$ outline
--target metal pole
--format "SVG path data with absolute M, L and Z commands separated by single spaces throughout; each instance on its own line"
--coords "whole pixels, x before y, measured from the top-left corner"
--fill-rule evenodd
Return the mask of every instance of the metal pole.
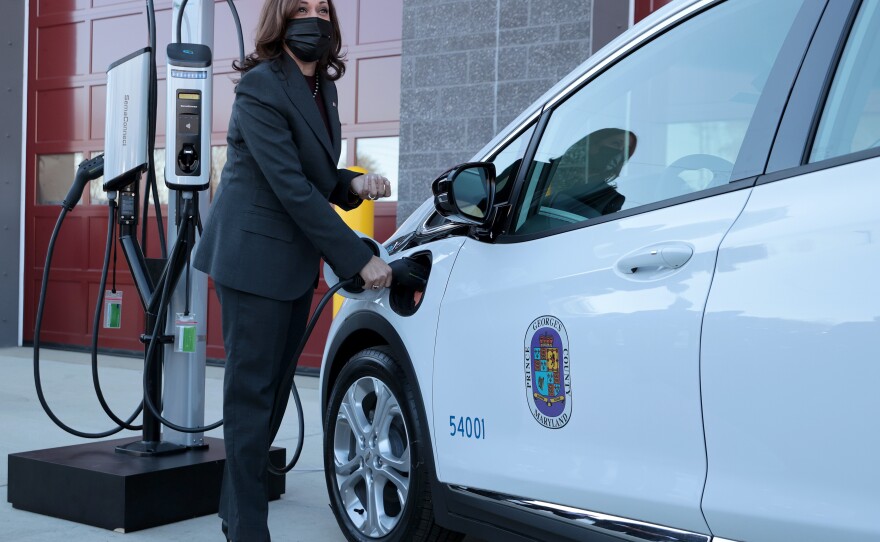
M 191 288 L 189 294 L 189 311 L 197 317 L 197 345 L 194 353 L 175 352 L 174 344 L 164 346 L 165 375 L 164 417 L 177 424 L 188 427 L 204 426 L 208 279 L 205 274 L 191 268 L 190 273 Z M 189 0 L 185 7 L 182 31 L 182 42 L 206 45 L 213 50 L 214 40 L 214 0 Z M 183 312 L 187 305 L 186 270 L 173 293 L 166 326 L 166 333 L 173 335 L 175 331 L 175 315 Z M 190 447 L 204 447 L 204 433 L 182 433 L 165 427 L 165 441 Z M 168 223 L 169 246 L 175 241 L 177 234 L 176 224 L 179 220 L 178 191 L 169 190 Z M 176 42 L 178 37 L 176 27 L 181 0 L 173 0 L 171 13 L 172 40 Z M 207 216 L 209 201 L 209 193 L 198 193 L 198 212 L 201 217 Z M 210 167 L 210 154 L 206 154 L 201 167 Z M 206 103 L 206 114 L 210 120 L 210 103 Z M 172 153 L 166 153 L 166 160 L 175 160 Z M 174 126 L 167 126 L 166 130 L 173 130 Z M 164 182 L 164 171 L 162 177 L 160 182 Z

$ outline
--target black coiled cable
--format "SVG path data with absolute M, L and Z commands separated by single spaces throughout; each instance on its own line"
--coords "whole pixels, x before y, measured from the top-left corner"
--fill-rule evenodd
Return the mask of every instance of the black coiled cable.
M 168 420 L 162 416 L 160 410 L 154 403 L 148 391 L 148 377 L 151 373 L 155 349 L 160 342 L 158 338 L 166 323 L 171 281 L 170 275 L 166 275 L 162 288 L 160 300 L 157 311 L 158 316 L 150 337 L 145 357 L 144 378 L 144 402 L 147 409 L 164 425 L 181 433 L 199 433 L 209 431 L 220 427 L 223 423 L 223 419 L 209 425 L 195 428 L 182 426 Z M 186 199 L 183 211 L 183 218 L 178 226 L 177 239 L 181 239 L 181 235 L 187 235 L 188 228 L 194 220 L 192 199 Z M 172 250 L 171 259 L 167 264 L 167 269 L 174 269 L 176 262 L 176 252 Z M 183 257 L 188 258 L 192 248 L 189 244 Z
M 133 425 L 117 417 L 107 404 L 100 385 L 98 370 L 98 338 L 101 320 L 111 250 L 115 242 L 114 238 L 116 217 L 118 208 L 115 199 L 111 199 L 109 203 L 110 208 L 107 241 L 99 288 L 99 294 L 94 314 L 91 353 L 91 360 L 93 383 L 96 395 L 102 408 L 112 421 L 125 429 L 139 431 L 143 429 L 143 425 Z M 140 413 L 143 407 L 142 401 L 136 411 L 136 415 Z
M 245 54 L 243 34 L 239 15 L 235 6 L 233 0 L 226 0 L 229 7 L 237 30 L 239 46 L 239 56 L 240 62 L 244 63 Z M 182 0 L 178 13 L 178 17 L 176 23 L 177 44 L 182 42 L 182 24 L 184 11 L 189 0 Z
M 301 400 L 294 382 L 294 378 L 300 357 L 325 307 L 334 294 L 339 290 L 354 283 L 356 279 L 341 281 L 329 289 L 320 300 L 306 328 L 292 360 L 281 380 L 270 419 L 270 429 L 279 426 L 284 413 L 281 405 L 287 392 L 282 390 L 290 389 L 297 407 L 298 439 L 296 448 L 290 462 L 285 467 L 277 467 L 269 463 L 268 470 L 274 474 L 282 475 L 292 470 L 300 458 L 304 441 L 304 420 Z M 144 371 L 144 404 L 160 422 L 170 428 L 183 433 L 199 433 L 215 429 L 223 425 L 223 419 L 204 427 L 185 427 L 164 418 L 147 391 L 147 375 L 151 374 L 151 368 L 154 361 L 154 350 L 159 342 L 158 338 L 165 325 L 170 281 L 167 277 L 163 285 L 157 313 L 161 315 L 157 320 L 149 340 Z M 178 237 L 186 235 L 194 220 L 192 199 L 187 199 L 184 208 L 184 215 L 178 229 Z M 190 244 L 183 257 L 188 258 L 192 248 Z M 176 262 L 170 261 L 167 268 L 173 269 Z M 176 256 L 172 251 L 172 259 Z
M 39 402 L 46 413 L 55 424 L 66 432 L 79 437 L 93 439 L 108 437 L 121 431 L 133 421 L 140 413 L 142 409 L 142 405 L 138 407 L 132 415 L 122 424 L 113 429 L 98 433 L 90 433 L 77 430 L 65 424 L 56 416 L 47 403 L 42 389 L 40 371 L 39 355 L 41 326 L 49 275 L 54 248 L 61 226 L 68 212 L 68 208 L 64 206 L 58 218 L 49 242 L 42 280 L 34 333 L 34 378 Z
M 148 253 L 148 241 L 147 230 L 149 205 L 151 192 L 153 196 L 161 255 L 163 259 L 167 259 L 167 248 L 157 184 L 155 168 L 155 145 L 158 83 L 156 61 L 157 56 L 156 43 L 156 26 L 154 0 L 147 0 L 147 7 L 148 29 L 151 54 L 148 100 L 148 157 L 147 184 L 144 196 L 141 242 L 144 254 Z
M 293 360 L 282 378 L 282 382 L 273 407 L 270 428 L 280 424 L 284 412 L 281 406 L 283 399 L 286 395 L 286 390 L 282 395 L 281 391 L 289 386 L 293 395 L 297 409 L 298 429 L 298 442 L 291 461 L 285 467 L 277 467 L 272 464 L 270 458 L 268 469 L 272 474 L 282 475 L 292 470 L 298 461 L 301 454 L 304 441 L 304 426 L 303 411 L 299 395 L 294 382 L 294 378 L 300 357 L 305 346 L 312 333 L 325 306 L 337 291 L 356 282 L 358 278 L 341 281 L 329 289 L 319 302 L 310 320 L 294 355 Z

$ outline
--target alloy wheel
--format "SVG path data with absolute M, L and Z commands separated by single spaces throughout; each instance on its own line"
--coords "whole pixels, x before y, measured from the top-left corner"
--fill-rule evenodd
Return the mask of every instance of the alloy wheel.
M 410 438 L 398 399 L 385 383 L 376 377 L 365 376 L 352 383 L 345 393 L 338 411 L 333 439 L 333 453 L 336 485 L 345 511 L 352 524 L 364 535 L 373 538 L 380 538 L 394 530 L 401 518 L 410 488 Z

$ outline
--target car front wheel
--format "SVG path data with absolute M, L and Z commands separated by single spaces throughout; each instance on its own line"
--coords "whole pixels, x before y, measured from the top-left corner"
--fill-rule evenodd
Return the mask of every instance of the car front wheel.
M 380 539 L 389 541 L 460 540 L 460 535 L 445 530 L 434 523 L 429 476 L 423 455 L 428 453 L 426 433 L 427 429 L 420 419 L 413 392 L 396 360 L 385 349 L 368 349 L 356 354 L 343 369 L 333 386 L 324 425 L 324 446 L 325 476 L 334 514 L 348 540 L 362 542 Z

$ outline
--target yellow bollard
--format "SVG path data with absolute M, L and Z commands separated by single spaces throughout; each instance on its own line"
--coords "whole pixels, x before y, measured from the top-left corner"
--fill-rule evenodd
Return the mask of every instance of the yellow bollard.
M 370 237 L 374 237 L 374 202 L 370 200 L 364 200 L 358 208 L 347 212 L 337 207 L 336 210 L 349 227 Z M 344 298 L 336 293 L 333 300 L 333 316 L 335 317 L 341 306 Z M 357 166 L 348 167 L 349 170 L 362 174 L 369 173 L 364 168 Z

